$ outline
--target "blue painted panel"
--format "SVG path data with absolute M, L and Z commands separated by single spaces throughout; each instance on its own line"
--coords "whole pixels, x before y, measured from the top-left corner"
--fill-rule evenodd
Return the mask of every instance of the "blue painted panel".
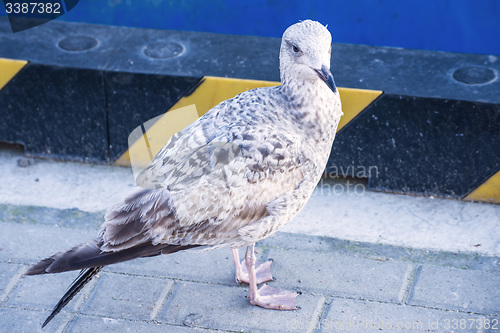
M 210 32 L 232 34 L 280 37 L 286 27 L 302 19 L 310 18 L 328 24 L 333 33 L 335 42 L 449 51 L 456 52 L 491 54 L 500 55 L 500 0 L 305 0 L 245 0 L 241 1 L 203 0 L 178 1 L 170 0 L 81 0 L 75 8 L 60 19 L 71 21 L 147 28 Z

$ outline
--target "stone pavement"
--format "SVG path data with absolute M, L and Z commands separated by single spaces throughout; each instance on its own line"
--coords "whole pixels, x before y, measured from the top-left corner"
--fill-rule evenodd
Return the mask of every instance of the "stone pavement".
M 40 259 L 94 237 L 102 221 L 103 213 L 90 213 L 79 210 L 0 204 L 0 332 L 284 332 L 500 332 L 500 258 L 460 252 L 431 251 L 386 245 L 365 243 L 281 232 L 257 244 L 258 258 L 273 259 L 272 271 L 277 280 L 269 283 L 274 287 L 299 291 L 298 302 L 301 309 L 296 311 L 274 311 L 251 306 L 246 298 L 249 287 L 235 283 L 230 249 L 207 252 L 182 252 L 171 255 L 131 261 L 107 267 L 42 331 L 41 324 L 78 273 L 73 272 L 51 275 L 23 277 L 26 268 Z

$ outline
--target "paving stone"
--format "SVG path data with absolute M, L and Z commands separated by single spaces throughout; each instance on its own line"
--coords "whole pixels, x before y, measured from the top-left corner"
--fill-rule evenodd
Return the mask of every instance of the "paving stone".
M 207 332 L 206 330 L 170 325 L 162 323 L 152 322 L 140 322 L 103 317 L 78 316 L 68 327 L 67 333 L 90 332 L 104 332 L 111 333 L 115 332 L 117 333 L 128 332 L 169 333 Z
M 6 308 L 0 308 L 0 332 L 11 333 L 40 333 L 55 332 L 57 328 L 64 324 L 69 318 L 69 314 L 62 312 L 57 316 L 43 329 L 40 327 L 49 313 L 45 311 L 35 311 L 16 308 L 4 307 Z
M 301 234 L 289 233 L 280 231 L 270 237 L 258 242 L 257 245 L 273 248 L 303 250 L 317 252 L 325 252 L 351 256 L 384 259 L 389 259 L 406 262 L 412 262 L 418 264 L 431 264 L 465 269 L 484 270 L 500 272 L 500 261 L 497 257 L 481 255 L 480 253 L 440 251 L 434 250 L 412 248 L 408 248 L 399 246 L 356 241 L 326 237 L 312 236 Z
M 498 273 L 459 269 L 429 265 L 424 265 L 418 274 L 414 291 L 410 295 L 410 304 L 431 306 L 446 309 L 467 311 L 495 315 L 500 315 L 500 276 Z
M 484 323 L 484 317 L 455 311 L 445 311 L 398 304 L 367 301 L 337 298 L 333 298 L 326 316 L 320 322 L 316 328 L 322 332 L 332 332 L 336 331 L 355 332 L 416 332 L 420 333 L 425 332 L 458 332 L 462 333 L 471 332 L 479 332 L 478 327 Z M 305 323 L 297 322 L 293 323 L 298 327 Z
M 280 311 L 265 309 L 251 305 L 246 297 L 249 288 L 197 283 L 181 282 L 177 286 L 162 315 L 159 320 L 170 324 L 235 331 L 266 332 L 301 332 L 305 330 L 294 330 L 289 328 L 289 322 L 295 321 L 311 322 L 318 316 L 323 303 L 323 297 L 302 294 L 297 297 L 297 302 L 301 309 L 294 311 Z
M 112 318 L 117 318 L 139 320 L 150 320 L 150 315 L 154 308 L 164 288 L 168 289 L 172 286 L 173 282 L 166 279 L 108 273 L 103 273 L 89 298 L 81 310 L 82 313 L 86 314 L 102 316 L 108 316 Z
M 224 248 L 216 250 L 200 252 L 190 251 L 178 252 L 173 254 L 156 256 L 156 257 L 138 259 L 109 266 L 105 269 L 115 272 L 120 272 L 147 275 L 166 277 L 189 280 L 206 282 L 230 284 L 236 284 L 234 277 L 234 266 L 231 252 L 229 248 Z
M 350 296 L 389 301 L 396 301 L 403 282 L 403 278 L 408 264 L 389 260 L 385 261 L 347 256 L 342 256 L 330 253 L 323 253 L 304 251 L 271 249 L 268 256 L 273 259 L 272 271 L 278 285 L 283 288 L 294 289 L 318 292 L 328 295 Z
M 0 260 L 5 262 L 9 260 L 30 263 L 35 263 L 39 260 L 58 252 L 67 250 L 74 246 L 91 239 L 96 236 L 96 231 L 48 226 L 33 224 L 28 224 L 0 222 L 0 228 L 3 230 L 0 233 L 0 242 L 2 249 L 0 252 Z
M 2 302 L 4 294 L 6 291 L 6 289 L 14 276 L 23 266 L 21 265 L 10 263 L 4 263 L 0 262 L 0 302 Z
M 20 279 L 19 285 L 10 293 L 9 298 L 6 303 L 7 305 L 37 310 L 52 310 L 59 300 L 64 294 L 69 286 L 77 276 L 79 272 L 63 272 L 65 273 L 53 274 L 49 274 L 34 276 L 26 276 Z M 89 290 L 87 286 L 79 293 L 87 294 Z M 68 310 L 72 309 L 71 302 L 67 307 Z

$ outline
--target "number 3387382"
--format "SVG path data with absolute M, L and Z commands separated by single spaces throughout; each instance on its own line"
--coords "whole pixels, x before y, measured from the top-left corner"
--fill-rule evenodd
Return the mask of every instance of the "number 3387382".
M 61 3 L 25 3 L 6 3 L 5 5 L 7 14 L 12 14 L 10 13 L 19 14 L 21 13 L 26 14 L 30 13 L 31 14 L 61 14 Z

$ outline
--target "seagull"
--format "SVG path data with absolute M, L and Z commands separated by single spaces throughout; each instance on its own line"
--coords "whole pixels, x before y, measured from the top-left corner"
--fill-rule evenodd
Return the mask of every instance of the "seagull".
M 26 276 L 80 270 L 79 274 L 43 324 L 42 328 L 105 266 L 137 258 L 150 257 L 186 250 L 208 250 L 227 247 L 232 248 L 236 281 L 249 283 L 249 302 L 253 305 L 275 310 L 295 310 L 297 293 L 274 288 L 265 284 L 258 290 L 258 284 L 273 280 L 270 269 L 271 261 L 257 262 L 254 251 L 254 243 L 271 235 L 285 225 L 304 207 L 321 177 L 328 159 L 342 112 L 339 94 L 330 71 L 331 35 L 325 26 L 316 21 L 307 20 L 291 25 L 283 34 L 280 50 L 280 73 L 281 85 L 250 90 L 218 104 L 197 120 L 173 136 L 135 180 L 137 185 L 132 192 L 107 210 L 104 222 L 96 238 L 42 260 L 28 269 Z M 240 264 L 238 251 L 239 247 L 247 247 L 244 259 Z

